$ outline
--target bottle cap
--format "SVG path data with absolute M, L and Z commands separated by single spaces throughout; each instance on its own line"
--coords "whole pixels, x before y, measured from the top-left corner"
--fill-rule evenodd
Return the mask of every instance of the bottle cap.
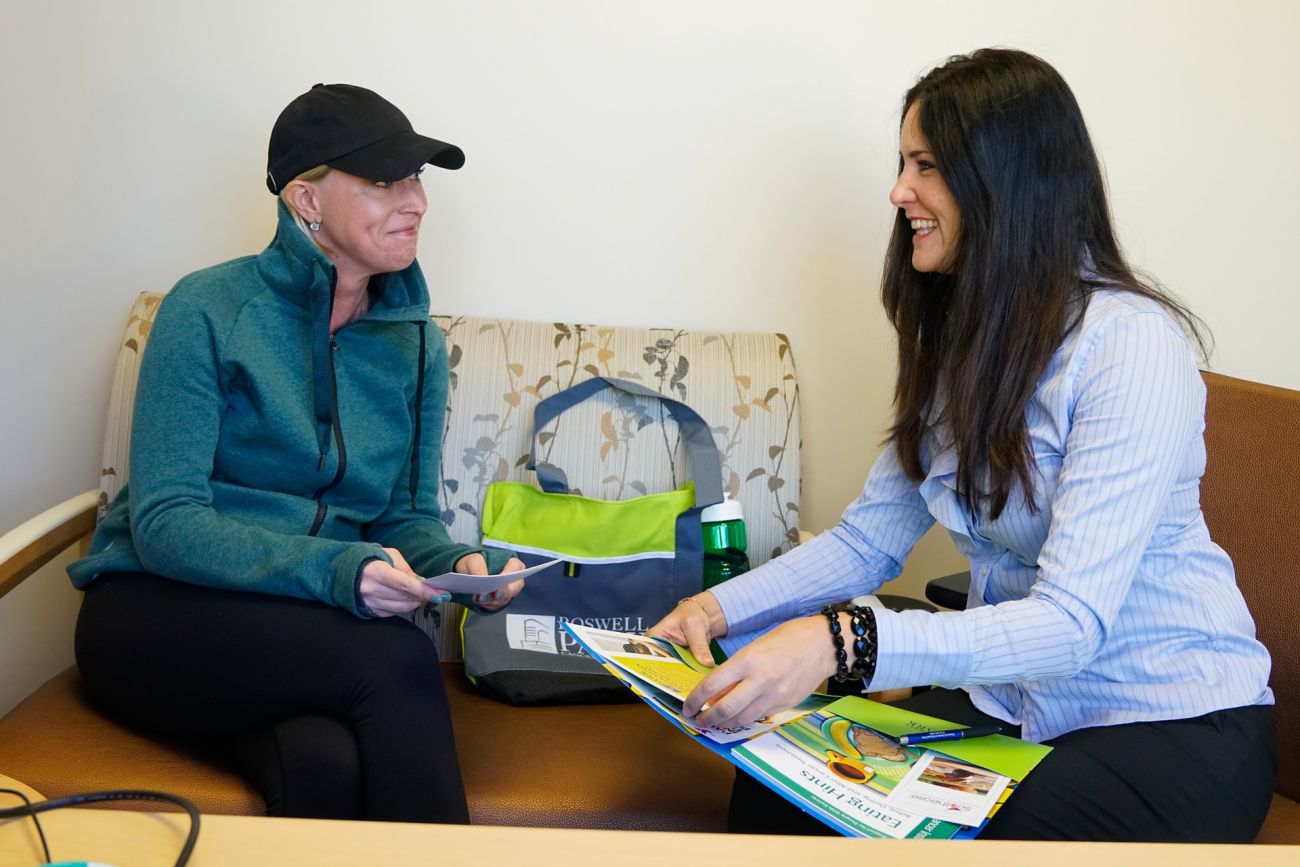
M 707 523 L 723 522 L 733 520 L 743 520 L 743 512 L 742 507 L 738 500 L 734 499 L 728 494 L 724 494 L 723 502 L 706 507 L 701 513 L 701 522 Z

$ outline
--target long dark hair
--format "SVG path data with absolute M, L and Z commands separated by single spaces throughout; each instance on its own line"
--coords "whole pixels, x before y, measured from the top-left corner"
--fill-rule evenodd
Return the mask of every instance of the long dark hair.
M 997 518 L 1017 485 L 1033 510 L 1033 461 L 1024 411 L 1039 379 L 1064 337 L 1080 323 L 1089 295 L 1103 287 L 1122 289 L 1157 301 L 1169 311 L 1205 354 L 1206 346 L 1201 321 L 1153 281 L 1140 276 L 1126 263 L 1113 229 L 1100 165 L 1076 100 L 1058 71 L 1038 57 L 1016 50 L 984 49 L 953 58 L 924 76 L 905 94 L 903 116 L 916 104 L 919 127 L 960 212 L 960 232 L 950 273 L 920 273 L 911 266 L 912 229 L 901 208 L 897 216 L 882 277 L 882 302 L 898 334 L 898 376 L 895 389 L 895 418 L 889 434 L 909 477 L 924 478 L 920 446 L 927 430 L 939 423 L 958 457 L 957 488 L 969 503 Z

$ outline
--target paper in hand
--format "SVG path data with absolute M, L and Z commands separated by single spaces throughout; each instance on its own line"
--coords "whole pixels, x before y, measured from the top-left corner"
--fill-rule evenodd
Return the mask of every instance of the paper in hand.
M 464 573 L 450 572 L 441 575 L 421 579 L 422 583 L 428 586 L 451 592 L 480 595 L 493 592 L 517 580 L 523 579 L 559 563 L 557 558 L 522 570 L 491 575 L 472 575 Z

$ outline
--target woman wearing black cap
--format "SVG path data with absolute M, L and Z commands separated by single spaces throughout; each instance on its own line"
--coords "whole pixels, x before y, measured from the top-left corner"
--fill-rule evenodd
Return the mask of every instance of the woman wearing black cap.
M 131 448 L 132 479 L 107 510 L 87 557 L 68 568 L 75 585 L 87 591 L 77 627 L 76 658 L 90 694 L 115 712 L 146 727 L 182 738 L 233 743 L 273 815 L 466 823 L 468 816 L 435 649 L 421 631 L 397 615 L 450 596 L 418 579 L 454 570 L 482 574 L 522 569 L 518 559 L 453 543 L 440 520 L 436 496 L 449 367 L 442 333 L 428 324 L 428 290 L 415 257 L 419 227 L 427 206 L 419 175 L 426 163 L 457 170 L 465 160 L 460 148 L 416 134 L 399 109 L 363 87 L 319 84 L 287 106 L 272 131 L 266 183 L 280 199 L 278 233 L 265 251 L 188 275 L 162 301 L 141 365 Z M 487 597 L 465 600 L 485 610 L 500 609 L 523 587 L 518 580 Z

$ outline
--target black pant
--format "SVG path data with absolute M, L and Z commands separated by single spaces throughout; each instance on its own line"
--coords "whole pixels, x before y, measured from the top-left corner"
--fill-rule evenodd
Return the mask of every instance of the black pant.
M 1276 770 L 1271 706 L 1227 709 L 1192 719 L 1080 729 L 1046 742 L 1054 748 L 1022 783 L 980 834 L 981 839 L 1012 839 L 1171 842 L 1252 842 L 1269 809 Z M 729 831 L 749 833 L 834 834 L 831 829 L 801 812 L 744 773 L 738 772 L 729 813 Z M 1006 725 L 976 710 L 964 691 L 933 689 L 895 704 L 964 725 Z
M 137 726 L 177 738 L 232 747 L 273 815 L 467 823 L 468 813 L 435 646 L 421 630 L 401 618 L 364 620 L 322 603 L 264 594 L 210 589 L 143 573 L 102 574 L 88 586 L 77 624 L 75 659 L 93 699 Z

